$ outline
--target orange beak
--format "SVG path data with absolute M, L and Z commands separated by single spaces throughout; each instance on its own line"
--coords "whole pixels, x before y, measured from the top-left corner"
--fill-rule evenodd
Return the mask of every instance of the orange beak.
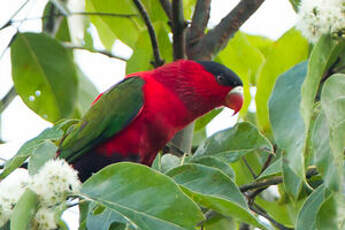
M 225 106 L 226 106 L 231 109 L 234 110 L 234 115 L 238 113 L 242 107 L 243 103 L 243 88 L 240 86 L 234 88 L 226 95 L 225 100 Z

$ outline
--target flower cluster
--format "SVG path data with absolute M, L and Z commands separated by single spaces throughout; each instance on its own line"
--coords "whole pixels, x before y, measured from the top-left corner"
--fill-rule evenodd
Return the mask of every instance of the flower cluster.
M 45 163 L 38 173 L 33 176 L 32 183 L 30 187 L 33 191 L 39 195 L 43 204 L 46 206 L 51 206 L 61 202 L 65 200 L 68 195 L 78 192 L 81 184 L 78 178 L 77 172 L 64 160 L 60 159 L 52 160 Z
M 22 169 L 18 169 L 8 176 L 5 180 L 0 183 L 0 227 L 4 225 L 8 220 L 11 217 L 14 207 L 21 196 L 30 182 L 30 178 L 26 170 Z
M 302 0 L 300 4 L 298 15 L 298 21 L 296 26 L 309 41 L 314 43 L 324 34 L 330 33 L 337 37 L 345 37 L 345 0 Z
M 0 183 L 0 227 L 7 223 L 18 200 L 23 193 L 27 188 L 32 190 L 39 196 L 40 202 L 40 207 L 34 219 L 34 223 L 35 229 L 42 230 L 52 230 L 57 228 L 57 222 L 55 218 L 56 208 L 60 203 L 64 202 L 69 195 L 78 194 L 81 184 L 78 178 L 77 172 L 64 160 L 60 159 L 56 159 L 46 162 L 39 172 L 31 177 L 28 175 L 27 171 L 23 169 L 25 172 L 26 176 L 21 175 L 15 176 L 18 174 L 13 173 Z

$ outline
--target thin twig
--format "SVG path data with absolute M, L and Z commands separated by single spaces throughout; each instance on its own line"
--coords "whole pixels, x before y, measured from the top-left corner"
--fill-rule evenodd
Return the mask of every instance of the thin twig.
M 198 0 L 196 4 L 192 19 L 191 25 L 186 34 L 187 38 L 186 40 L 187 42 L 187 46 L 192 46 L 196 43 L 204 36 L 204 32 L 207 26 L 208 20 L 209 20 L 210 8 L 211 0 Z
M 260 181 L 256 181 L 252 183 L 240 186 L 240 190 L 241 192 L 245 192 L 249 190 L 258 189 L 258 188 L 267 187 L 271 185 L 275 185 L 279 184 L 283 182 L 283 177 L 281 176 L 276 176 L 274 177 Z M 314 168 L 312 168 L 308 170 L 306 174 L 306 178 L 309 179 L 309 178 L 318 174 L 317 170 Z
M 13 86 L 1 100 L 0 103 L 0 114 L 4 111 L 13 100 L 15 97 L 17 95 L 14 87 Z
M 152 24 L 148 14 L 146 10 L 140 0 L 133 0 L 133 1 L 141 15 L 147 27 L 150 37 L 151 43 L 153 50 L 154 60 L 154 64 L 153 62 L 154 67 L 158 67 L 164 64 L 164 62 L 161 57 L 160 55 L 158 43 L 157 38 L 155 33 L 154 28 Z
M 127 18 L 136 17 L 139 15 L 135 14 L 122 14 L 103 12 L 72 12 L 67 15 L 64 14 L 60 12 L 61 13 L 55 13 L 50 15 L 46 15 L 38 17 L 25 18 L 25 19 L 12 20 L 8 26 L 9 26 L 16 23 L 20 23 L 31 20 L 40 20 L 48 18 L 54 16 L 52 17 L 57 17 L 64 16 L 62 17 L 79 16 L 93 16 L 112 17 L 122 17 Z M 2 29 L 1 27 L 0 30 Z
M 196 44 L 188 49 L 188 55 L 194 59 L 199 60 L 211 60 L 221 49 L 225 47 L 229 39 L 235 34 L 243 23 L 258 9 L 265 0 L 241 0 L 239 4 L 225 17 L 221 21 L 215 28 L 211 30 Z
M 255 178 L 256 180 L 257 176 L 254 171 L 249 164 L 245 158 L 246 157 L 242 157 L 242 159 L 244 163 L 250 172 L 254 180 Z
M 250 209 L 257 214 L 265 218 L 271 222 L 274 226 L 281 230 L 293 230 L 293 228 L 289 228 L 281 224 L 275 220 L 262 208 L 256 204 L 252 204 L 254 205 L 249 206 Z
M 258 176 L 259 176 L 268 168 L 271 163 L 273 158 L 275 155 L 271 153 L 270 152 L 269 156 L 268 156 L 266 161 L 265 161 L 263 166 Z
M 174 60 L 182 59 L 185 58 L 185 33 L 186 24 L 184 20 L 183 9 L 183 4 L 182 0 L 174 0 L 172 3 L 172 22 L 173 42 L 173 50 Z
M 63 43 L 64 47 L 70 49 L 75 49 L 86 50 L 90 52 L 103 54 L 104 55 L 109 56 L 107 57 L 118 59 L 126 62 L 129 59 L 115 55 L 108 51 L 104 50 L 100 50 L 87 48 L 85 47 L 72 44 L 68 43 Z
M 172 20 L 172 8 L 171 4 L 169 0 L 160 0 L 161 5 L 169 19 L 170 20 Z
M 14 13 L 5 24 L 1 27 L 0 26 L 0 30 L 1 30 L 7 27 L 12 25 L 12 21 L 15 16 L 27 5 L 30 0 L 26 0 Z

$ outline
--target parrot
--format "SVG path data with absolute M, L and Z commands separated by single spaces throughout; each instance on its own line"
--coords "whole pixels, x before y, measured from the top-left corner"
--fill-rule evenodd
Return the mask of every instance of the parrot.
M 132 161 L 150 166 L 158 153 L 174 136 L 177 132 L 181 130 L 193 121 L 217 107 L 225 106 L 233 109 L 235 114 L 241 109 L 243 102 L 242 81 L 233 71 L 221 64 L 211 61 L 196 61 L 184 59 L 169 63 L 152 70 L 133 73 L 128 75 L 121 81 L 99 95 L 82 118 L 65 136 L 61 141 L 57 153 L 58 157 L 63 158 L 70 163 L 78 171 L 81 181 L 85 181 L 94 173 L 110 164 L 123 161 Z

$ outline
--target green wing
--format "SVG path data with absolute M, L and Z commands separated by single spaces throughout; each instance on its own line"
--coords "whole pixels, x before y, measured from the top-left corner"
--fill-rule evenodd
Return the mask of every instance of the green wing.
M 60 154 L 59 156 L 66 159 L 67 161 L 72 162 L 96 145 L 106 140 L 125 128 L 138 114 L 143 106 L 144 101 L 143 97 L 144 97 L 142 88 L 145 82 L 141 77 L 130 77 L 115 85 L 103 94 L 100 98 L 88 111 L 81 120 L 72 130 L 62 142 L 59 149 Z

